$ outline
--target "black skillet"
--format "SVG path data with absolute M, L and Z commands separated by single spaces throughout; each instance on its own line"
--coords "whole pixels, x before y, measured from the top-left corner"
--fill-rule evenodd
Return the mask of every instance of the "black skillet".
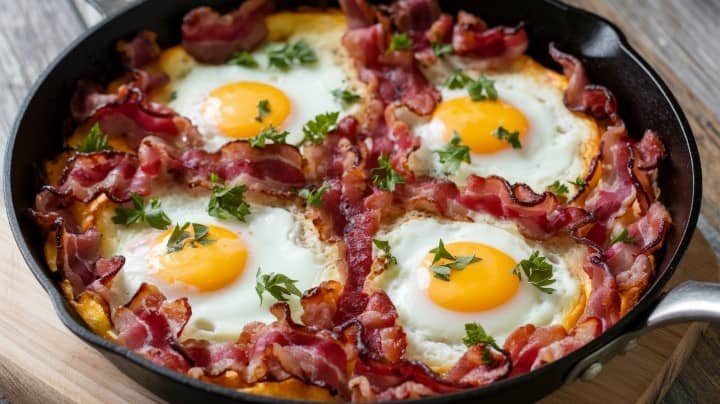
M 495 383 L 490 386 L 422 400 L 430 402 L 469 401 L 498 402 L 533 402 L 576 378 L 590 378 L 597 374 L 606 360 L 634 346 L 638 335 L 652 328 L 670 323 L 697 320 L 720 320 L 720 285 L 688 281 L 665 294 L 662 289 L 674 272 L 694 232 L 701 202 L 701 171 L 697 148 L 687 121 L 676 100 L 658 76 L 630 46 L 621 32 L 615 26 L 598 16 L 551 0 L 505 0 L 501 2 L 442 0 L 442 7 L 449 13 L 463 8 L 480 16 L 492 24 L 514 25 L 524 20 L 530 37 L 529 54 L 544 65 L 557 68 L 547 55 L 548 42 L 555 41 L 560 49 L 581 57 L 591 81 L 608 86 L 618 98 L 621 114 L 633 135 L 651 127 L 659 132 L 669 152 L 661 173 L 662 199 L 672 214 L 673 224 L 664 249 L 658 256 L 656 279 L 637 306 L 612 328 L 578 351 L 530 373 Z M 48 293 L 61 320 L 71 331 L 96 348 L 125 373 L 163 398 L 175 401 L 215 401 L 278 402 L 274 399 L 246 394 L 195 380 L 154 364 L 120 346 L 107 341 L 90 331 L 63 297 L 44 260 L 42 235 L 26 213 L 39 187 L 37 171 L 41 164 L 61 151 L 62 139 L 74 85 L 81 77 L 110 78 L 119 72 L 120 64 L 114 49 L 115 42 L 145 29 L 157 31 L 162 47 L 179 43 L 181 21 L 184 14 L 193 7 L 206 4 L 224 11 L 238 5 L 239 0 L 145 0 L 127 7 L 111 16 L 70 45 L 41 76 L 23 105 L 9 140 L 4 171 L 6 203 L 10 223 L 17 243 L 29 267 Z M 309 3 L 300 0 L 292 4 L 280 1 L 283 8 Z M 118 5 L 118 0 L 97 0 L 102 5 Z

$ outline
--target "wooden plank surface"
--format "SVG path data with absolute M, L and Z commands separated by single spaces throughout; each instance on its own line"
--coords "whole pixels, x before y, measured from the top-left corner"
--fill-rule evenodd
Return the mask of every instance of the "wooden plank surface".
M 638 49 L 660 73 L 679 99 L 690 119 L 699 142 L 705 177 L 705 190 L 700 228 L 717 254 L 720 250 L 720 176 L 710 174 L 720 161 L 720 63 L 716 62 L 720 51 L 719 33 L 720 2 L 713 0 L 570 0 L 575 4 L 597 12 L 619 25 Z M 0 403 L 4 394 L 10 397 L 25 397 L 35 402 L 61 402 L 69 397 L 74 401 L 93 401 L 92 391 L 107 390 L 116 402 L 145 402 L 150 397 L 141 390 L 123 389 L 130 381 L 106 362 L 94 351 L 69 333 L 55 317 L 47 297 L 32 277 L 14 248 L 3 209 L 0 220 L 0 244 L 5 247 L 0 272 L 0 328 L 14 330 L 16 336 L 10 340 L 0 334 L 0 347 L 21 347 L 21 349 L 0 349 Z M 0 15 L 0 51 L 5 57 L 0 59 L 0 72 L 6 93 L 0 100 L 0 151 L 4 151 L 5 142 L 19 105 L 29 87 L 48 62 L 67 44 L 99 17 L 80 0 L 24 1 L 0 0 L 0 6 L 5 12 Z M 705 331 L 688 364 L 665 398 L 667 403 L 713 402 L 720 394 L 720 344 L 720 326 L 712 326 Z M 44 366 L 43 358 L 65 355 L 75 366 L 61 371 Z M 16 327 L 29 317 L 42 326 L 31 330 Z M 55 381 L 69 379 L 91 388 L 85 391 Z M 11 296 L 25 296 L 22 308 Z M 53 341 L 53 347 L 42 346 L 44 341 Z M 33 369 L 33 375 L 25 375 L 27 367 Z M 29 356 L 24 349 L 39 351 Z M 96 377 L 100 366 L 104 377 Z

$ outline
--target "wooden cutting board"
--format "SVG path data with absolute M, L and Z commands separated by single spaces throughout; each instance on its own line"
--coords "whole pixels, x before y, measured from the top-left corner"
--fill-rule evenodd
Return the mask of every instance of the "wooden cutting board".
M 156 396 L 123 374 L 95 350 L 68 331 L 58 320 L 45 293 L 33 277 L 22 260 L 10 233 L 6 218 L 3 214 L 0 230 L 0 256 L 4 257 L 0 273 L 0 342 L 0 383 L 7 391 L 2 392 L 14 403 L 113 402 L 143 403 L 160 401 Z M 635 351 L 612 360 L 597 379 L 590 382 L 576 382 L 561 389 L 543 401 L 543 403 L 655 403 L 666 391 L 689 356 L 704 326 L 694 323 L 657 330 L 641 338 Z M 671 284 L 675 284 L 688 279 L 717 281 L 719 272 L 718 266 L 709 244 L 698 231 Z

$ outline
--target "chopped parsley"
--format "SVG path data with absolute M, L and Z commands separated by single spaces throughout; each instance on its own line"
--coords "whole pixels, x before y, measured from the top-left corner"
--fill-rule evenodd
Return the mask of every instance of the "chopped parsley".
M 441 164 L 443 164 L 445 174 L 449 175 L 455 173 L 459 168 L 463 162 L 471 164 L 470 149 L 468 146 L 460 145 L 461 139 L 458 133 L 454 132 L 451 141 L 441 149 L 436 151 L 439 157 Z
M 441 238 L 437 247 L 429 251 L 434 255 L 430 269 L 434 274 L 435 278 L 445 281 L 450 281 L 451 270 L 462 270 L 470 264 L 481 261 L 481 258 L 474 256 L 476 255 L 466 256 L 455 256 L 446 249 Z M 447 260 L 441 264 L 441 260 Z
M 97 121 L 91 128 L 87 136 L 78 144 L 76 148 L 78 152 L 88 153 L 97 152 L 105 150 L 110 150 L 111 148 L 108 144 L 108 136 L 103 133 Z
M 569 191 L 568 187 L 564 184 L 557 180 L 556 181 L 549 186 L 548 185 L 548 190 L 556 195 L 560 197 L 566 197 L 569 192 Z
M 389 265 L 397 265 L 397 258 L 391 254 L 391 247 L 388 241 L 376 239 L 373 239 L 373 242 L 376 247 L 382 251 L 383 251 Z
M 252 148 L 264 148 L 269 140 L 274 144 L 286 144 L 286 138 L 290 133 L 286 131 L 281 132 L 271 125 L 270 126 L 262 130 L 259 134 L 247 140 Z
M 452 54 L 454 50 L 452 43 L 433 42 L 431 46 L 432 46 L 433 53 L 438 57 L 440 58 L 444 57 L 444 55 L 448 54 Z
M 521 260 L 519 264 L 513 269 L 513 273 L 520 279 L 522 279 L 522 273 L 524 273 L 529 283 L 537 288 L 544 293 L 551 294 L 554 292 L 554 288 L 547 287 L 555 282 L 553 275 L 553 268 L 551 264 L 547 262 L 545 257 L 540 255 L 540 251 L 535 250 L 529 258 Z
M 393 168 L 387 156 L 381 154 L 378 158 L 378 167 L 372 169 L 371 172 L 373 183 L 380 188 L 391 192 L 395 190 L 397 184 L 405 183 L 405 179 L 396 171 Z
M 577 177 L 574 181 L 569 181 L 567 182 L 577 187 L 583 187 L 587 185 L 587 182 L 583 179 L 581 177 Z
M 269 101 L 267 99 L 263 99 L 258 102 L 257 107 L 258 112 L 255 118 L 254 119 L 258 122 L 262 122 L 265 117 L 270 114 L 271 110 Z
M 318 60 L 315 52 L 304 40 L 300 40 L 293 43 L 288 43 L 271 47 L 268 51 L 268 59 L 269 67 L 275 67 L 286 72 L 293 64 L 306 65 L 313 64 Z
M 485 75 L 481 75 L 478 79 L 469 83 L 468 88 L 468 93 L 470 97 L 473 101 L 494 100 L 498 99 L 498 94 L 493 80 L 488 79 Z
M 244 194 L 246 190 L 245 185 L 229 187 L 214 186 L 208 207 L 208 215 L 224 220 L 233 217 L 243 222 L 245 221 L 246 216 L 250 214 L 250 206 L 244 201 Z
M 317 207 L 321 206 L 323 202 L 322 198 L 325 192 L 329 189 L 329 185 L 323 185 L 318 188 L 314 186 L 307 187 L 302 189 L 298 193 L 300 197 L 304 198 L 310 206 Z
M 171 102 L 177 99 L 177 95 L 178 95 L 177 91 L 172 91 L 170 95 L 169 94 L 168 102 Z
M 188 243 L 191 247 L 196 248 L 200 245 L 208 245 L 216 241 L 209 238 L 209 227 L 196 223 L 186 223 L 181 226 L 177 224 L 176 225 L 167 243 L 167 253 L 173 253 L 182 250 Z M 186 230 L 192 225 L 193 234 Z
M 411 49 L 410 48 L 414 45 L 407 33 L 394 33 L 391 39 L 389 50 L 392 51 L 398 51 Z
M 339 116 L 339 112 L 329 112 L 327 113 L 319 114 L 312 120 L 307 122 L 303 127 L 303 139 L 301 143 L 310 142 L 314 144 L 322 143 L 328 133 L 335 130 L 337 127 L 337 121 Z
M 360 95 L 352 92 L 348 89 L 342 89 L 338 88 L 331 91 L 331 93 L 335 99 L 342 104 L 344 108 L 346 108 L 351 105 L 357 102 L 361 99 Z
M 285 275 L 272 272 L 267 274 L 262 274 L 260 266 L 256 274 L 256 285 L 255 289 L 262 305 L 263 301 L 263 296 L 266 291 L 278 301 L 287 301 L 290 295 L 294 295 L 300 297 L 302 294 L 300 290 L 295 285 L 298 281 L 290 278 Z
M 627 229 L 623 229 L 622 232 L 610 238 L 610 245 L 613 245 L 619 242 L 622 243 L 628 244 L 632 244 L 636 243 L 636 239 L 634 237 L 630 236 Z
M 252 54 L 246 51 L 241 51 L 239 52 L 235 52 L 232 56 L 232 58 L 226 63 L 232 65 L 236 65 L 251 68 L 257 68 L 259 65 L 257 61 Z
M 500 126 L 493 132 L 493 136 L 500 140 L 503 140 L 507 142 L 511 145 L 513 149 L 519 149 L 523 147 L 519 139 L 519 135 L 520 135 L 519 131 L 515 131 L 511 132 L 504 127 Z
M 145 222 L 150 226 L 157 229 L 166 229 L 172 222 L 161 208 L 161 204 L 159 200 L 154 198 L 150 200 L 149 206 L 145 206 L 143 198 L 134 193 L 131 196 L 133 207 L 129 208 L 119 207 L 115 209 L 115 214 L 112 218 L 113 223 L 118 224 L 128 225 L 139 222 Z
M 471 347 L 478 344 L 486 344 L 499 351 L 503 351 L 499 345 L 498 345 L 493 337 L 488 335 L 485 331 L 483 327 L 473 321 L 472 323 L 466 323 L 465 326 L 466 335 L 463 339 L 463 343 L 468 347 Z
M 225 181 L 216 173 L 214 172 L 211 172 L 208 177 L 211 182 L 221 184 Z
M 442 85 L 450 89 L 460 89 L 464 88 L 469 84 L 473 82 L 472 78 L 467 75 L 459 70 L 449 75 Z

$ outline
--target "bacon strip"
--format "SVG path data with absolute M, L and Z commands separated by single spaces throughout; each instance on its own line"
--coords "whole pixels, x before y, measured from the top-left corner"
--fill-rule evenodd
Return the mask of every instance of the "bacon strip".
M 198 7 L 189 12 L 184 18 L 182 26 L 182 44 L 186 51 L 196 59 L 201 62 L 213 64 L 222 64 L 232 57 L 233 53 L 243 50 L 251 50 L 261 43 L 267 35 L 268 31 L 264 18 L 273 11 L 275 5 L 273 0 L 249 0 L 243 2 L 239 8 L 227 14 L 222 15 L 208 7 Z
M 129 41 L 119 41 L 116 45 L 117 52 L 120 54 L 124 64 L 128 70 L 139 69 L 144 67 L 149 64 L 160 56 L 162 50 L 157 43 L 157 34 L 151 31 L 142 31 Z
M 484 21 L 473 15 L 466 12 L 460 11 L 457 17 L 457 22 L 453 29 L 452 42 L 455 53 L 462 56 L 469 56 L 473 57 L 487 67 L 493 67 L 508 63 L 523 54 L 527 48 L 528 44 L 527 34 L 522 26 L 514 27 L 500 27 L 489 28 Z

